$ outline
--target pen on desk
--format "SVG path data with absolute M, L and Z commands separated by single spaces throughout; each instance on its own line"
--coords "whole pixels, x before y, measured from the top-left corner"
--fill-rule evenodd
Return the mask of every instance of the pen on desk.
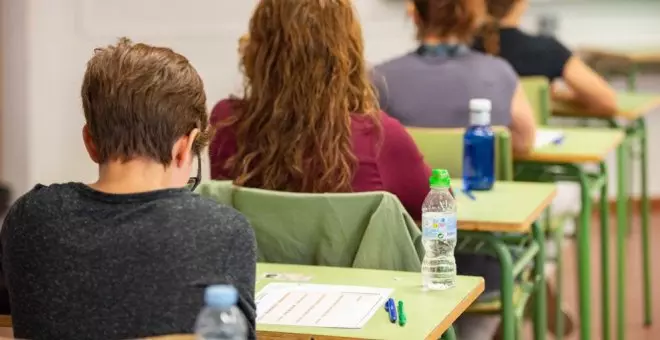
M 387 303 L 388 303 L 389 307 L 388 311 L 389 317 L 391 323 L 396 323 L 397 319 L 397 307 L 393 299 L 391 298 L 390 298 Z
M 405 326 L 407 320 L 406 315 L 404 311 L 404 305 L 402 300 L 399 300 L 398 303 L 398 311 L 399 325 L 403 327 L 404 326 Z

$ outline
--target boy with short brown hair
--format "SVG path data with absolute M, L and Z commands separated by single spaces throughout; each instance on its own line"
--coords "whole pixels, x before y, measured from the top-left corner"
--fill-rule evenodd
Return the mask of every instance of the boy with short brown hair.
M 91 159 L 99 165 L 99 179 L 92 184 L 70 183 L 36 187 L 17 201 L 7 215 L 0 235 L 2 275 L 9 291 L 15 336 L 22 338 L 88 338 L 121 339 L 192 332 L 196 316 L 203 306 L 203 288 L 209 284 L 224 283 L 236 286 L 240 295 L 239 305 L 249 321 L 253 338 L 255 317 L 254 294 L 256 255 L 254 234 L 244 217 L 231 208 L 220 206 L 193 193 L 187 188 L 193 161 L 207 144 L 210 136 L 205 94 L 202 81 L 187 59 L 167 48 L 132 43 L 124 37 L 118 44 L 98 49 L 88 63 L 81 92 L 86 122 L 82 132 L 84 142 Z

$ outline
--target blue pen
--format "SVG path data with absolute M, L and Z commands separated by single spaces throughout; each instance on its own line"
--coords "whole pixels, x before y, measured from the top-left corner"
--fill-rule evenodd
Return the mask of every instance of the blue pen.
M 397 314 L 396 305 L 393 299 L 391 298 L 389 298 L 386 304 L 388 308 L 388 312 L 390 321 L 392 323 L 396 323 L 397 319 Z

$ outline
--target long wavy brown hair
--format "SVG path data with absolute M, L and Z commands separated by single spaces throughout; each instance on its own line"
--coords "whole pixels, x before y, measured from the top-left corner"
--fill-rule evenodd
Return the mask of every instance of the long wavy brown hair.
M 220 123 L 220 127 L 232 126 L 236 134 L 237 153 L 225 164 L 237 185 L 293 192 L 350 192 L 357 161 L 352 149 L 351 126 L 351 115 L 360 115 L 372 121 L 374 128 L 380 132 L 380 121 L 378 103 L 370 81 L 364 57 L 362 31 L 351 0 L 261 0 L 250 21 L 249 38 L 244 50 L 241 63 L 244 74 L 244 96 L 234 101 L 233 116 L 228 120 Z
M 480 33 L 482 39 L 485 52 L 492 55 L 499 55 L 500 51 L 500 26 L 499 22 L 510 13 L 513 8 L 520 0 L 486 0 L 486 6 L 489 17 L 489 19 L 483 26 Z

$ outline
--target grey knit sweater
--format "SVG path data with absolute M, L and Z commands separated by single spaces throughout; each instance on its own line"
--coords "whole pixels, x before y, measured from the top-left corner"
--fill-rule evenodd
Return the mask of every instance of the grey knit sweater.
M 174 189 L 135 194 L 116 195 L 100 193 L 79 182 L 47 186 L 38 186 L 15 203 L 7 215 L 0 235 L 2 280 L 8 291 L 12 309 L 15 337 L 34 339 L 122 339 L 192 332 L 196 317 L 203 306 L 203 290 L 206 285 L 222 283 L 235 285 L 240 293 L 239 307 L 245 314 L 251 326 L 251 338 L 254 338 L 255 316 L 254 296 L 256 249 L 254 234 L 246 219 L 235 211 L 182 189 Z

